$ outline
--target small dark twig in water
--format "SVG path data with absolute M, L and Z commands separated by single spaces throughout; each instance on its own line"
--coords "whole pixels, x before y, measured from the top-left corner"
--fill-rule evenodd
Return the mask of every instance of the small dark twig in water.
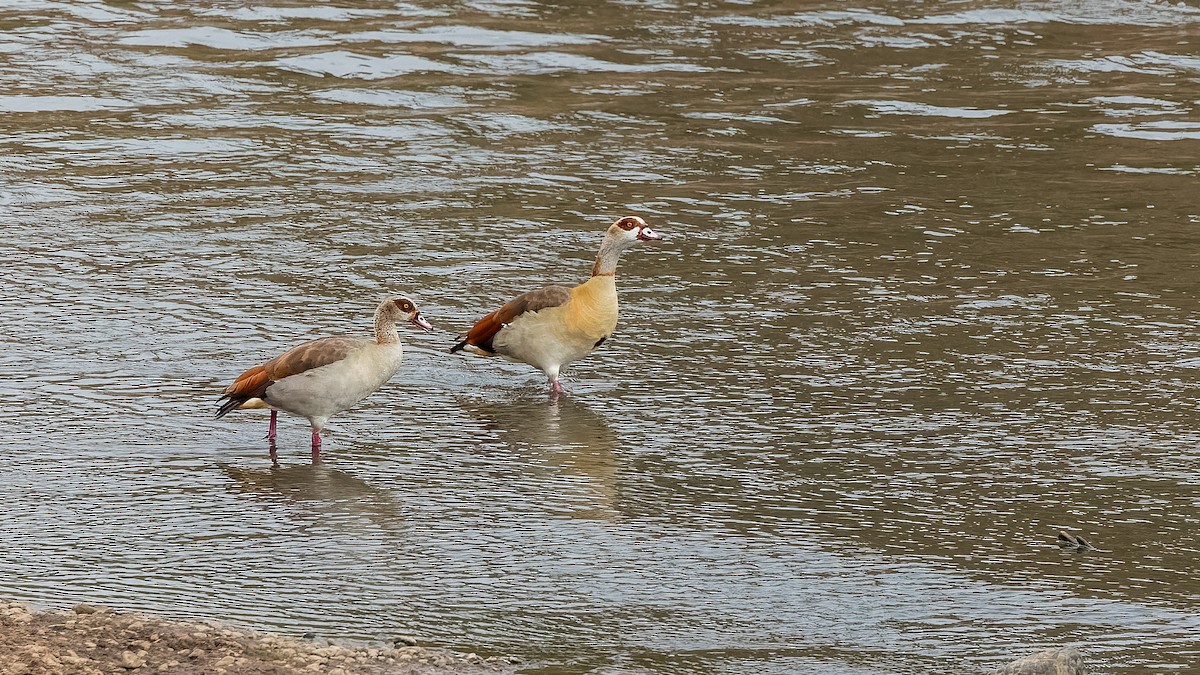
M 1078 551 L 1096 550 L 1092 544 L 1082 537 L 1077 535 L 1073 535 L 1064 531 L 1059 531 L 1057 536 L 1058 544 L 1061 548 L 1069 548 Z

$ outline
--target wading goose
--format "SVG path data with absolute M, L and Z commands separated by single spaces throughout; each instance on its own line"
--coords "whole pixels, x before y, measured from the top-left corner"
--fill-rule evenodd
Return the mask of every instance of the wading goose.
M 616 268 L 621 253 L 638 242 L 662 239 L 640 217 L 628 216 L 619 219 L 608 228 L 602 242 L 589 280 L 575 287 L 549 286 L 522 294 L 478 321 L 451 350 L 452 353 L 465 349 L 471 353 L 487 356 L 501 355 L 511 360 L 526 363 L 540 369 L 548 378 L 552 399 L 564 392 L 557 376 L 564 367 L 590 353 L 612 334 L 618 320 L 618 305 L 615 281 Z
M 235 409 L 267 408 L 272 410 L 267 437 L 274 451 L 277 411 L 281 410 L 307 418 L 312 428 L 312 450 L 315 457 L 321 445 L 320 433 L 330 417 L 349 408 L 378 389 L 399 371 L 403 351 L 396 324 L 405 320 L 426 331 L 432 328 L 412 301 L 405 297 L 397 297 L 381 302 L 374 314 L 375 340 L 352 337 L 326 337 L 303 343 L 264 363 L 247 370 L 224 390 L 216 417 L 220 418 Z

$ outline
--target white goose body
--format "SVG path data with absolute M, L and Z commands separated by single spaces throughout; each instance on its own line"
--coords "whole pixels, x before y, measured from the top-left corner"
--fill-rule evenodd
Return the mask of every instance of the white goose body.
M 352 407 L 388 382 L 401 369 L 403 349 L 400 343 L 378 344 L 366 340 L 356 339 L 362 345 L 340 360 L 287 377 L 273 384 L 261 399 L 266 406 L 308 418 L 322 428 L 330 417 Z
M 614 276 L 594 277 L 583 285 L 570 289 L 570 299 L 564 304 L 522 314 L 498 332 L 493 341 L 494 351 L 509 360 L 528 364 L 555 378 L 562 368 L 588 355 L 615 330 L 618 319 L 618 305 Z

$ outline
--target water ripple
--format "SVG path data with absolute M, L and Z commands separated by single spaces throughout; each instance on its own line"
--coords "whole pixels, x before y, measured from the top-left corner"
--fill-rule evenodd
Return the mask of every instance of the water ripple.
M 1199 170 L 1185 146 L 1197 137 L 1195 60 L 1179 35 L 1198 18 L 1194 7 L 1140 1 L 890 4 L 864 9 L 669 3 L 553 5 L 517 0 L 331 7 L 65 4 L 30 0 L 0 10 L 13 27 L 2 37 L 0 203 L 5 207 L 0 365 L 7 516 L 0 524 L 0 592 L 55 607 L 86 601 L 335 637 L 387 640 L 400 633 L 463 650 L 519 654 L 535 669 L 587 672 L 958 673 L 1053 643 L 1083 644 L 1099 672 L 1189 665 L 1197 627 L 1194 514 L 1200 458 L 1192 396 L 1199 350 L 1193 243 L 1200 214 L 1183 182 Z M 437 332 L 404 331 L 405 368 L 390 384 L 335 420 L 322 464 L 311 465 L 305 421 L 281 416 L 278 467 L 267 458 L 262 410 L 212 419 L 219 390 L 236 374 L 300 341 L 330 334 L 369 335 L 374 304 L 400 291 L 418 299 Z M 643 215 L 668 239 L 626 252 L 620 267 L 621 321 L 614 336 L 563 375 L 571 396 L 549 405 L 543 376 L 525 365 L 448 355 L 455 333 L 530 287 L 586 280 L 604 226 L 624 212 Z M 1054 544 L 1059 529 L 1085 535 L 1098 549 L 1081 553 Z

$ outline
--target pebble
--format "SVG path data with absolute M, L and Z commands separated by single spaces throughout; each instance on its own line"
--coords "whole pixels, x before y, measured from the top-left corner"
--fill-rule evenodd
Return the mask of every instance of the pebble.
M 145 654 L 143 651 L 136 654 L 130 651 L 124 651 L 121 655 L 121 666 L 127 669 L 134 669 L 142 667 L 146 664 Z
M 26 624 L 32 621 L 32 615 L 23 607 L 17 606 L 6 609 L 4 613 L 10 621 L 19 625 Z

